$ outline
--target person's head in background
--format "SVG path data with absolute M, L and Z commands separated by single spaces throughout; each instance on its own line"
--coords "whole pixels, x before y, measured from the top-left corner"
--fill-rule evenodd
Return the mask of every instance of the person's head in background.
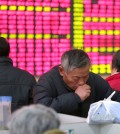
M 87 53 L 86 53 L 82 50 L 76 49 L 71 50 L 67 51 L 62 55 L 61 60 L 61 65 L 59 66 L 59 70 L 60 74 L 63 78 L 64 81 L 67 85 L 69 87 L 73 90 L 76 90 L 77 87 L 80 86 L 84 85 L 86 82 L 89 76 L 89 71 L 91 66 L 91 62 L 89 57 L 88 57 Z
M 45 131 L 57 128 L 59 128 L 60 124 L 59 118 L 56 112 L 52 109 L 43 105 L 39 104 L 35 105 L 25 106 L 18 110 L 13 113 L 9 122 L 8 121 L 8 126 L 10 134 L 43 134 Z
M 119 72 L 120 72 L 120 50 L 118 50 L 118 51 L 114 53 L 112 60 L 111 67 L 111 74 L 115 74 Z
M 10 46 L 8 42 L 4 37 L 0 37 L 0 57 L 8 57 L 10 52 Z

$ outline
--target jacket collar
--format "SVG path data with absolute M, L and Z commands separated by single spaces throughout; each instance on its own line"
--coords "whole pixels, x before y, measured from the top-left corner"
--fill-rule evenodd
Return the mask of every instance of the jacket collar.
M 8 57 L 0 57 L 0 65 L 13 65 L 13 63 L 12 59 L 11 59 Z

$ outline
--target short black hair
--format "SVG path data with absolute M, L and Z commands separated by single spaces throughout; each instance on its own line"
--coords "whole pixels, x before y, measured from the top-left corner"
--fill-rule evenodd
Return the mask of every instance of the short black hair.
M 112 70 L 113 68 L 117 69 L 117 72 L 120 72 L 120 50 L 118 50 L 118 51 L 114 53 L 112 60 Z
M 5 56 L 9 56 L 10 51 L 10 47 L 9 43 L 4 37 L 0 37 L 0 57 Z

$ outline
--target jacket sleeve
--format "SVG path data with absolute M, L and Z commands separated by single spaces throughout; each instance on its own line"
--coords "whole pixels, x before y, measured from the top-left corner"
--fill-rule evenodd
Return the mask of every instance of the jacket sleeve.
M 33 93 L 34 99 L 34 103 L 40 103 L 50 107 L 54 109 L 58 112 L 63 113 L 67 113 L 65 114 L 69 113 L 69 114 L 74 112 L 78 110 L 79 105 L 81 102 L 80 98 L 73 92 L 67 92 L 60 95 L 58 95 L 57 90 L 57 89 L 51 85 L 50 81 L 49 81 L 46 79 L 41 78 L 38 82 L 34 89 Z
M 101 77 L 99 83 L 97 83 L 97 84 L 99 88 L 98 92 L 99 90 L 98 94 L 100 94 L 98 96 L 101 94 L 102 94 L 102 98 L 101 96 L 102 99 L 109 97 L 109 95 L 111 95 L 115 90 L 110 87 L 109 83 L 102 78 Z M 120 102 L 120 91 L 116 91 L 116 92 L 111 99 L 114 101 Z M 102 93 L 100 93 L 100 92 L 101 92 Z M 98 98 L 99 98 L 100 97 L 98 97 Z
M 96 77 L 94 81 L 95 81 L 95 85 L 96 95 L 96 101 L 102 100 L 106 98 L 114 91 L 110 86 L 106 80 L 105 80 L 101 77 L 97 75 L 96 76 Z M 116 97 L 113 99 L 117 99 L 117 95 Z

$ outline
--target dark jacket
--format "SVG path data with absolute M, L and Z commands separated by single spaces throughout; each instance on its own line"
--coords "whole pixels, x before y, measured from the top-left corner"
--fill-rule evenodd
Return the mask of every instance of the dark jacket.
M 116 74 L 115 74 L 108 77 L 106 79 L 112 88 L 116 90 L 120 91 L 120 73 Z
M 84 117 L 87 117 L 88 111 L 91 103 L 96 102 L 100 100 L 102 100 L 107 97 L 113 92 L 108 83 L 102 78 L 99 75 L 92 73 L 89 74 L 89 78 L 87 82 L 88 86 L 89 84 L 91 88 L 91 94 L 89 98 L 82 102 L 79 96 L 72 90 L 68 89 L 68 87 L 67 87 L 59 73 L 58 68 L 58 66 L 57 66 L 53 68 L 53 69 L 46 73 L 42 75 L 38 81 L 38 83 L 35 87 L 34 92 L 34 103 L 41 103 L 45 105 L 49 106 L 56 110 L 57 112 L 67 114 Z
M 12 107 L 11 105 L 12 111 L 13 111 L 21 107 L 22 106 L 27 105 L 33 102 L 32 95 L 33 86 L 36 84 L 35 78 L 29 73 L 23 70 L 19 69 L 15 67 L 13 67 L 13 63 L 11 59 L 6 57 L 0 57 L 0 96 L 12 96 Z

